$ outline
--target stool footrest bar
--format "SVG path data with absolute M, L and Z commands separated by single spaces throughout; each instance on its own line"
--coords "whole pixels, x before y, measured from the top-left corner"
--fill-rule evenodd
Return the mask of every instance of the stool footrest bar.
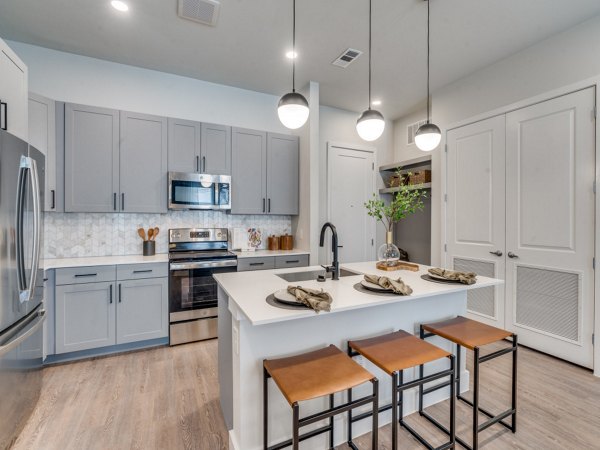
M 299 422 L 300 426 L 305 426 L 328 418 L 331 416 L 340 414 L 361 406 L 373 403 L 374 399 L 375 398 L 371 395 L 358 399 L 348 403 L 343 404 L 327 410 L 300 419 Z
M 499 350 L 495 352 L 482 356 L 479 357 L 479 362 L 482 363 L 490 360 L 503 355 L 514 352 L 516 348 L 511 346 L 507 348 Z
M 489 411 L 481 407 L 478 407 L 479 411 L 493 420 L 495 418 L 498 417 Z M 472 407 L 474 406 L 472 401 L 460 395 L 457 398 Z M 512 425 L 509 424 L 502 420 L 497 421 L 507 428 L 512 430 Z M 511 415 L 516 411 L 512 409 L 507 411 L 505 412 L 510 414 L 506 415 L 501 418 L 502 419 Z
M 423 391 L 423 395 L 430 394 L 428 393 L 434 392 L 445 387 L 450 386 L 451 382 L 452 381 L 446 381 L 444 382 L 439 384 L 425 389 Z
M 402 386 L 399 386 L 399 389 L 404 391 L 405 390 L 413 388 L 438 379 L 447 376 L 451 376 L 453 373 L 452 369 L 447 369 L 447 370 L 423 377 L 416 380 L 410 381 L 402 384 Z
M 324 426 L 305 433 L 299 436 L 299 441 L 305 440 L 332 430 L 330 426 Z M 289 439 L 268 447 L 267 450 L 280 450 L 288 447 L 292 445 L 292 439 Z
M 431 423 L 446 434 L 450 435 L 450 431 L 443 425 L 423 410 L 422 415 L 424 417 Z M 457 436 L 456 437 L 456 442 L 460 444 L 463 447 L 469 450 L 472 450 L 472 447 L 463 440 Z
M 480 432 L 486 429 L 492 425 L 499 422 L 503 424 L 506 427 L 510 429 L 511 427 L 507 424 L 503 423 L 502 420 L 503 419 L 510 416 L 516 411 L 512 409 L 510 409 L 496 416 L 491 418 L 487 421 L 480 425 L 479 424 L 478 431 Z

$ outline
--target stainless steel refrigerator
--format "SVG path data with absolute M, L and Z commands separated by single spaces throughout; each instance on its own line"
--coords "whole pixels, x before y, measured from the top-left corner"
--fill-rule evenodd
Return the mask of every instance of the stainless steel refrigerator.
M 38 401 L 42 385 L 43 323 L 45 316 L 43 305 L 43 268 L 40 263 L 40 254 L 42 246 L 43 219 L 42 214 L 44 178 L 44 155 L 34 148 L 11 134 L 0 130 L 0 449 L 8 448 L 14 443 Z

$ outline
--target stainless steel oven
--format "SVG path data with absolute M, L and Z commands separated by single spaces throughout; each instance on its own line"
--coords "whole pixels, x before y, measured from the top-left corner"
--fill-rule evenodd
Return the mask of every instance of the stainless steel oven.
M 170 229 L 169 234 L 169 282 L 170 344 L 175 345 L 187 342 L 213 338 L 217 336 L 217 285 L 212 274 L 237 270 L 237 257 L 228 250 L 228 229 Z
M 215 175 L 175 172 L 169 172 L 168 179 L 168 208 L 173 210 L 186 209 L 215 210 L 227 210 L 231 209 L 231 177 L 227 175 Z

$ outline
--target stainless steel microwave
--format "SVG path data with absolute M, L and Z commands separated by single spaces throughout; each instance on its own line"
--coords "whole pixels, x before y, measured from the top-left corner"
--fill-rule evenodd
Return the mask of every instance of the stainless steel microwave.
M 227 175 L 214 175 L 178 172 L 169 172 L 168 179 L 168 208 L 174 210 L 190 209 L 211 210 L 227 210 L 231 209 L 231 177 Z

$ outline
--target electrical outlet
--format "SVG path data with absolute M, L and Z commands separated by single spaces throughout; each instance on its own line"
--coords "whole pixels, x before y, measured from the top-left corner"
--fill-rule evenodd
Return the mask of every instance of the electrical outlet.
M 365 367 L 365 361 L 363 356 L 362 355 L 358 355 L 353 358 L 355 361 L 355 362 L 359 364 L 360 366 Z

